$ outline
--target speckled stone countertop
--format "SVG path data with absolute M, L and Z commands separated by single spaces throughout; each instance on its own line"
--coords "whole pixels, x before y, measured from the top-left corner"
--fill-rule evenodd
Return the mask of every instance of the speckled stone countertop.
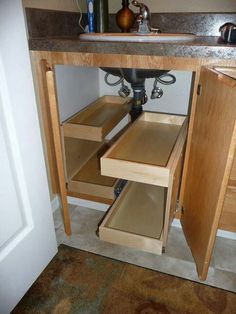
M 97 42 L 81 41 L 78 37 L 70 38 L 72 37 L 56 38 L 34 38 L 29 40 L 29 46 L 30 50 L 43 51 L 77 52 L 92 53 L 121 54 L 141 55 L 158 56 L 171 56 L 180 57 L 203 58 L 235 59 L 236 59 L 236 45 L 230 45 L 221 42 L 218 37 L 208 36 L 204 37 L 200 36 L 193 41 L 187 42 L 175 41 L 177 42 L 141 43 L 115 42 Z
M 179 57 L 202 58 L 236 59 L 236 44 L 233 45 L 224 43 L 219 39 L 219 26 L 227 22 L 236 23 L 236 13 L 157 13 L 152 14 L 152 25 L 157 25 L 161 28 L 163 32 L 172 32 L 174 28 L 176 33 L 184 33 L 188 32 L 196 34 L 197 38 L 193 41 L 184 42 L 178 41 L 174 42 L 144 43 L 110 42 L 96 42 L 80 41 L 78 34 L 78 13 L 74 12 L 62 12 L 38 9 L 26 9 L 26 13 L 29 36 L 29 49 L 36 51 L 80 52 L 89 53 L 124 54 L 158 56 L 174 56 Z M 115 20 L 115 15 L 109 15 L 109 28 L 111 32 L 118 32 Z M 86 25 L 86 16 L 82 16 Z

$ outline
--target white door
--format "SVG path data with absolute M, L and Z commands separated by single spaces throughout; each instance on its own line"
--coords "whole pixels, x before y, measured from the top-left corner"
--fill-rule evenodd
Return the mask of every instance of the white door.
M 57 252 L 57 248 L 49 195 L 38 117 L 33 84 L 22 5 L 20 0 L 0 0 L 0 19 L 1 23 L 0 32 L 0 313 L 9 313 L 19 301 L 42 271 Z

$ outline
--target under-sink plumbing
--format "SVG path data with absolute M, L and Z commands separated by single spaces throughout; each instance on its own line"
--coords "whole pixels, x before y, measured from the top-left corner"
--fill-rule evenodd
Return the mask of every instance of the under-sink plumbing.
M 157 85 L 158 82 L 164 85 L 170 85 L 175 83 L 176 81 L 176 77 L 173 75 L 168 73 L 163 75 L 164 76 L 156 77 L 154 81 L 153 88 L 151 95 L 151 99 L 155 99 L 160 98 L 163 96 L 163 90 L 159 87 Z M 166 81 L 165 78 L 170 78 L 170 79 Z
M 110 86 L 117 86 L 121 84 L 118 94 L 122 97 L 128 97 L 131 91 L 127 85 L 125 85 L 124 80 L 131 84 L 131 86 L 133 93 L 132 107 L 130 113 L 131 117 L 131 121 L 136 120 L 138 116 L 142 113 L 143 109 L 143 105 L 147 102 L 148 98 L 145 87 L 145 80 L 148 78 L 155 78 L 153 85 L 153 89 L 150 98 L 153 99 L 157 99 L 163 97 L 163 90 L 156 84 L 170 85 L 175 83 L 176 79 L 174 75 L 170 74 L 168 70 L 160 70 L 138 69 L 114 68 L 102 68 L 106 73 L 104 79 L 106 84 Z M 110 82 L 107 78 L 111 75 L 118 76 L 118 80 L 114 82 Z
M 124 84 L 124 77 L 120 76 L 118 80 L 119 81 L 113 82 L 109 82 L 108 78 L 111 74 L 110 73 L 106 73 L 104 79 L 105 83 L 108 85 L 113 87 L 118 85 L 121 84 L 121 86 L 119 90 L 118 91 L 119 96 L 123 97 L 124 98 L 128 97 L 130 95 L 131 91 L 128 86 Z

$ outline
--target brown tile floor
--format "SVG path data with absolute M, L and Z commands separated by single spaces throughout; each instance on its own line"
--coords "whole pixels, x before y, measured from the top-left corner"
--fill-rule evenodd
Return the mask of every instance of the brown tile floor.
M 17 314 L 35 313 L 42 314 L 46 313 L 61 314 L 74 313 L 103 314 L 118 314 L 125 313 L 147 314 L 162 313 L 171 314 L 178 313 L 185 314 L 236 313 L 236 294 L 226 291 L 161 273 L 114 260 L 66 246 L 60 245 L 58 253 L 21 301 L 16 307 L 12 313 Z
M 115 259 L 151 269 L 199 282 L 196 271 L 195 264 L 182 232 L 181 228 L 172 227 L 169 237 L 166 253 L 160 256 L 104 242 L 99 239 L 96 234 L 97 225 L 104 215 L 104 212 L 81 207 L 70 206 L 72 225 L 72 236 L 68 239 L 64 234 L 62 224 L 60 224 L 60 218 L 57 213 L 55 216 L 57 228 L 58 241 L 67 245 L 90 252 Z M 205 283 L 209 285 L 236 292 L 236 271 L 235 267 L 236 253 L 236 241 L 221 238 L 217 238 L 216 246 L 209 271 L 207 279 Z

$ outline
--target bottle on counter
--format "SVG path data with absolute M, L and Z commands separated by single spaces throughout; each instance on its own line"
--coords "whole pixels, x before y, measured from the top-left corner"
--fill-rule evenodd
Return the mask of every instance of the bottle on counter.
M 95 31 L 99 33 L 108 32 L 109 28 L 109 15 L 108 4 L 108 0 L 96 0 L 95 3 Z
M 88 24 L 88 29 L 90 33 L 93 33 L 94 31 L 94 0 L 87 0 L 87 8 Z
M 129 7 L 129 0 L 122 0 L 122 9 L 117 12 L 116 17 L 116 22 L 118 26 L 121 30 L 123 32 L 130 32 L 130 29 L 133 25 L 135 21 L 135 17 L 134 13 Z

